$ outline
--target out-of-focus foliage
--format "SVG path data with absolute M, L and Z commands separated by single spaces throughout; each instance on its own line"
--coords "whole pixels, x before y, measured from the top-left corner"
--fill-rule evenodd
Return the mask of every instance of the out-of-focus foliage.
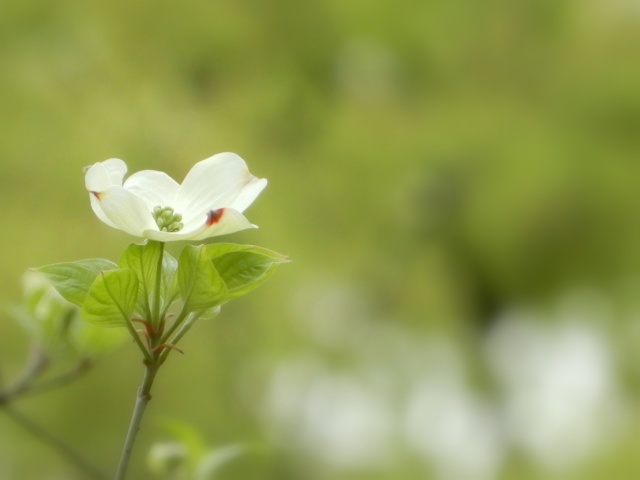
M 193 427 L 178 421 L 164 422 L 165 429 L 174 437 L 171 441 L 155 443 L 150 450 L 148 461 L 151 471 L 168 480 L 210 480 L 215 479 L 225 465 L 247 453 L 249 447 L 239 444 L 226 446 L 218 448 L 212 448 L 207 445 L 200 432 Z
M 127 337 L 121 332 L 109 332 L 83 321 L 80 317 L 80 310 L 60 296 L 43 275 L 33 271 L 28 271 L 23 276 L 22 281 L 24 292 L 22 303 L 12 305 L 9 311 L 25 329 L 28 337 L 34 342 L 34 347 L 42 349 L 47 361 L 54 363 L 63 359 L 77 361 L 82 359 L 90 360 L 113 349 Z
M 255 244 L 286 253 L 294 261 L 257 292 L 224 308 L 214 320 L 199 322 L 184 343 L 185 356 L 172 355 L 160 375 L 141 435 L 131 478 L 149 478 L 141 454 L 164 435 L 155 425 L 162 414 L 196 425 L 211 445 L 262 444 L 261 452 L 245 454 L 219 470 L 221 479 L 285 479 L 508 478 L 635 478 L 638 474 L 640 364 L 637 323 L 640 258 L 640 162 L 640 11 L 634 1 L 531 1 L 350 2 L 112 1 L 103 3 L 11 1 L 0 4 L 0 191 L 5 229 L 1 237 L 3 300 L 10 303 L 20 296 L 19 277 L 26 267 L 94 257 L 116 259 L 130 239 L 95 220 L 83 184 L 83 166 L 112 157 L 124 158 L 133 170 L 158 169 L 180 179 L 195 162 L 221 151 L 236 151 L 269 186 L 246 214 L 261 229 L 227 236 L 224 241 Z M 87 379 L 47 397 L 30 399 L 23 408 L 108 471 L 116 462 L 141 372 L 134 346 L 126 345 L 98 365 Z M 72 469 L 0 416 L 0 478 L 74 478 Z M 24 342 L 21 331 L 5 321 L 0 354 L 5 377 L 18 369 Z

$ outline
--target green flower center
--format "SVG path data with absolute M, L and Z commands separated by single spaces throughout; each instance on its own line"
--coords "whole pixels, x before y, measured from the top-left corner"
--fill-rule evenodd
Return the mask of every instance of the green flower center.
M 160 230 L 160 231 L 171 232 L 179 232 L 184 226 L 182 222 L 182 215 L 179 213 L 174 213 L 174 209 L 170 207 L 155 206 L 153 210 L 153 216 Z

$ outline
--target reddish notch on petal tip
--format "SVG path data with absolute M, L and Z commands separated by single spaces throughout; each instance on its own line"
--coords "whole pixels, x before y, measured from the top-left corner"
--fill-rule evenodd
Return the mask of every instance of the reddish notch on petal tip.
M 94 195 L 99 201 L 101 197 L 101 193 L 99 192 L 93 191 L 89 192 Z
M 207 226 L 211 226 L 219 222 L 224 213 L 225 208 L 221 208 L 221 209 L 214 210 L 210 210 L 207 214 L 207 219 L 206 224 Z

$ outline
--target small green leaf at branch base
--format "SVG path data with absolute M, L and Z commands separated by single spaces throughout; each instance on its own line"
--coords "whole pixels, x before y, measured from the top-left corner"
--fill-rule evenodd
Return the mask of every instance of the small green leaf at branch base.
M 115 269 L 117 265 L 109 260 L 97 258 L 98 259 L 89 259 L 72 262 L 54 264 L 38 268 L 36 271 L 44 274 L 58 292 L 67 300 L 75 305 L 82 306 L 89 291 L 96 277 L 103 271 Z
M 217 271 L 224 281 L 228 290 L 226 301 L 245 295 L 267 280 L 275 271 L 279 264 L 290 262 L 286 256 L 261 247 L 223 243 L 209 244 L 205 249 Z
M 90 289 L 82 308 L 82 316 L 87 321 L 104 326 L 117 327 L 127 326 L 125 322 L 129 322 L 136 306 L 138 287 L 138 280 L 136 275 L 131 269 L 117 269 L 103 272 L 96 278 Z
M 210 320 L 214 318 L 220 313 L 221 309 L 221 305 L 217 305 L 213 307 L 198 313 L 198 317 L 196 317 L 200 320 Z

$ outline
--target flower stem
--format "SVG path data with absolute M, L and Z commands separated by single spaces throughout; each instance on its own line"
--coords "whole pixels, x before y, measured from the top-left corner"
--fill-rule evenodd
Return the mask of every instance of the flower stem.
M 151 389 L 160 364 L 158 363 L 146 363 L 146 367 L 143 381 L 138 390 L 136 401 L 125 442 L 121 456 L 117 472 L 114 480 L 124 480 L 130 458 L 132 453 L 137 434 L 140 428 L 142 418 L 146 408 L 151 398 Z
M 165 242 L 158 242 L 160 245 L 160 252 L 156 272 L 156 281 L 154 294 L 153 298 L 154 302 L 151 314 L 152 316 L 151 320 L 155 325 L 159 325 L 162 319 L 160 318 L 161 312 L 161 299 L 162 271 L 164 254 L 164 250 Z
M 127 322 L 130 331 L 139 345 L 145 357 L 144 361 L 145 371 L 142 383 L 138 390 L 135 404 L 116 475 L 114 480 L 124 480 L 137 436 L 145 410 L 151 398 L 151 389 L 158 371 L 163 361 L 158 352 L 153 351 L 158 344 L 164 325 L 164 320 L 161 309 L 163 261 L 164 257 L 164 243 L 159 241 L 160 252 L 156 269 L 156 273 L 150 316 L 147 320 L 158 329 L 149 334 L 148 342 L 149 348 L 145 348 L 141 343 L 140 338 L 132 327 L 131 321 Z

